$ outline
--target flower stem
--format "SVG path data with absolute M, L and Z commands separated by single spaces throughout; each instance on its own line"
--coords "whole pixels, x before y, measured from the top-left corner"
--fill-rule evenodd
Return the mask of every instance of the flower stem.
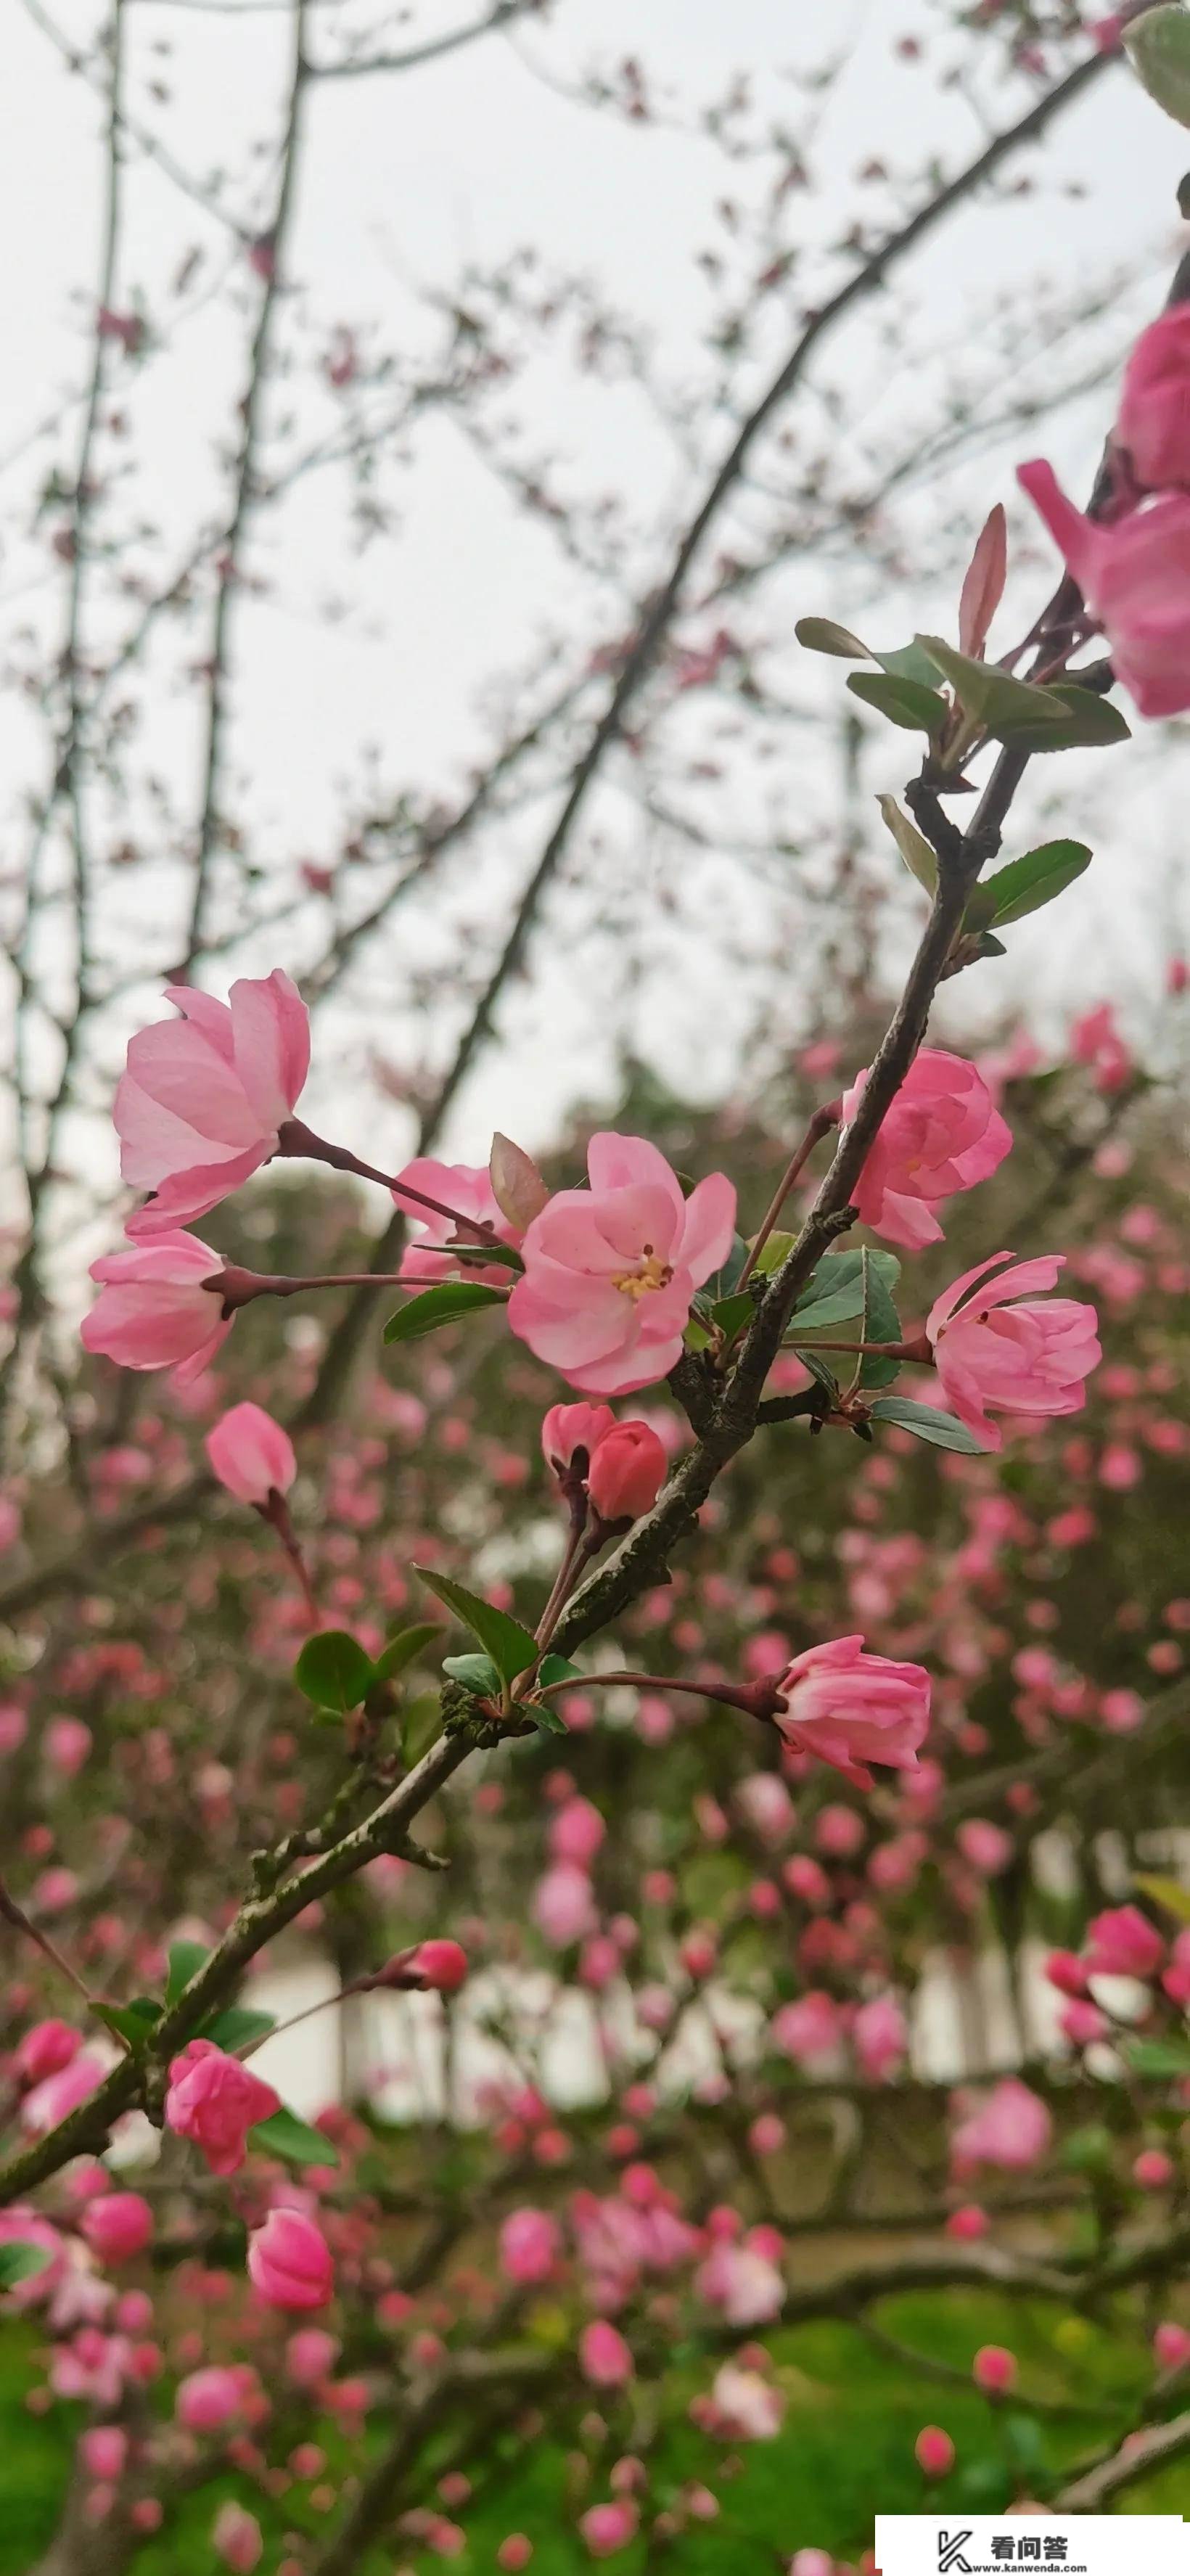
M 748 1254 L 736 1286 L 736 1293 L 744 1289 L 755 1270 L 759 1258 L 776 1226 L 786 1201 L 816 1145 L 840 1122 L 843 1101 L 839 1098 L 817 1110 L 813 1115 L 798 1146 L 783 1175 Z
M 477 1220 L 403 1181 L 399 1176 L 388 1175 L 360 1159 L 348 1148 L 336 1146 L 318 1137 L 303 1121 L 290 1117 L 279 1129 L 277 1153 L 282 1157 L 314 1159 L 342 1171 L 374 1181 L 396 1195 L 445 1218 L 470 1240 L 483 1244 L 496 1240 L 496 1229 L 490 1220 Z

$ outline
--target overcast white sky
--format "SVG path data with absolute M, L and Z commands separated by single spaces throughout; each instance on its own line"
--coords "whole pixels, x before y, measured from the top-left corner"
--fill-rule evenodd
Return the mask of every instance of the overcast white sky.
M 772 118 L 799 106 L 781 73 L 857 41 L 814 148 L 824 193 L 798 201 L 799 305 L 815 272 L 809 246 L 835 230 L 859 164 L 878 155 L 916 172 L 936 149 L 951 168 L 979 146 L 979 114 L 935 77 L 960 51 L 929 0 L 561 0 L 551 21 L 476 46 L 414 76 L 329 81 L 312 91 L 290 269 L 313 350 L 345 323 L 370 347 L 429 345 L 419 291 L 536 242 L 555 266 L 588 275 L 638 318 L 669 385 L 705 382 L 707 287 L 691 251 L 714 240 L 713 207 L 729 176 L 705 139 L 687 130 L 637 129 L 559 93 L 590 65 L 638 53 L 680 105 L 715 94 L 743 66 Z M 235 771 L 259 858 L 287 888 L 294 859 L 327 856 L 369 750 L 387 787 L 453 795 L 490 737 L 490 690 L 574 617 L 597 634 L 600 596 L 516 510 L 456 429 L 439 425 L 418 439 L 416 474 L 393 485 L 400 521 L 391 542 L 350 552 L 341 476 L 310 476 L 256 542 L 250 560 L 269 587 L 238 612 Z M 1095 340 L 1100 352 L 1162 298 L 1178 228 L 1173 201 L 1190 143 L 1115 69 L 1047 146 L 1045 197 L 1000 193 L 973 207 L 915 261 L 899 292 L 915 308 L 913 358 L 901 377 L 875 311 L 821 360 L 812 435 L 822 435 L 821 388 L 850 386 L 906 420 L 924 394 L 923 352 L 946 353 L 960 381 L 979 370 L 993 306 L 1018 303 L 1022 332 L 1122 262 L 1142 277 L 1134 303 Z M 0 489 L 18 515 L 55 448 L 29 446 L 31 432 L 81 380 L 80 323 L 93 305 L 102 104 L 20 0 L 7 0 L 0 333 L 6 357 Z M 168 322 L 179 261 L 192 243 L 204 249 L 185 331 L 126 387 L 134 424 L 117 511 L 159 529 L 144 553 L 157 569 L 181 556 L 206 505 L 242 367 L 243 317 L 255 291 L 231 234 L 135 154 L 117 304 Z M 136 39 L 127 108 L 198 182 L 225 171 L 224 204 L 250 232 L 265 205 L 289 40 L 284 11 L 186 0 L 128 0 Z M 566 962 L 504 1013 L 501 1048 L 458 1105 L 452 1143 L 479 1153 L 494 1123 L 540 1140 L 565 1097 L 606 1077 L 622 1004 L 611 1012 L 577 897 L 537 956 Z M 586 388 L 550 361 L 510 397 L 526 454 L 551 452 L 566 489 L 631 493 L 634 588 L 644 591 L 700 478 L 632 384 Z M 376 1037 L 401 1062 L 400 980 L 411 958 L 432 975 L 458 938 L 484 948 L 553 808 L 547 796 L 528 817 L 477 844 L 446 886 L 444 916 L 409 922 L 328 1012 L 322 1062 L 336 1091 Z M 659 936 L 639 1004 L 686 1080 L 724 1081 L 751 1008 L 746 990 Z M 1067 973 L 1085 988 L 1143 991 L 1146 953 L 1121 924 L 1136 846 L 1112 809 L 1100 895 L 1066 918 Z M 194 814 L 195 678 L 203 630 L 195 629 L 135 687 L 175 818 Z M 61 566 L 16 529 L 0 557 L 9 682 L 59 615 Z M 5 877 L 23 857 L 21 803 L 46 754 L 17 685 L 0 693 Z M 798 615 L 864 595 L 865 565 L 796 565 L 751 617 L 778 646 Z M 168 958 L 178 879 L 153 865 L 130 873 L 111 937 L 132 965 L 151 915 Z M 736 886 L 711 854 L 704 917 L 771 955 L 780 913 L 764 890 Z M 1046 443 L 1077 490 L 1086 484 L 1107 419 L 1107 396 L 1073 406 Z M 1129 800 L 1157 869 L 1171 787 L 1145 756 Z M 429 0 L 388 20 L 385 42 L 404 44 L 464 20 L 466 0 Z M 989 454 L 967 470 L 972 533 L 993 497 L 1011 498 L 1010 455 Z M 320 916 L 313 907 L 251 964 L 303 967 L 317 948 Z M 360 0 L 315 8 L 313 50 L 329 58 L 367 18 Z M 868 752 L 865 793 L 901 782 L 907 737 L 881 734 Z M 629 877 L 637 823 L 613 794 L 597 817 Z M 88 0 L 55 0 L 53 26 L 84 47 L 98 19 Z M 915 596 L 910 562 L 895 622 L 933 623 L 946 604 Z M 807 775 L 784 792 L 829 801 L 835 785 L 811 745 Z M 998 122 L 1028 103 L 1027 82 L 985 89 Z M 408 1120 L 385 1106 L 375 1150 L 407 1150 Z M 916 30 L 934 46 L 928 75 L 898 57 L 897 41 Z M 698 463 L 727 441 L 730 423 L 702 422 Z M 95 1097 L 119 1058 L 116 1028 L 103 1037 Z M 842 666 L 828 665 L 796 685 L 839 694 Z M 740 829 L 767 810 L 741 787 Z M 1037 973 L 1038 939 L 1021 939 L 1024 971 Z M 151 979 L 128 1007 L 155 1016 Z M 1096 797 L 1101 773 L 1071 764 Z M 771 351 L 790 328 L 777 305 Z

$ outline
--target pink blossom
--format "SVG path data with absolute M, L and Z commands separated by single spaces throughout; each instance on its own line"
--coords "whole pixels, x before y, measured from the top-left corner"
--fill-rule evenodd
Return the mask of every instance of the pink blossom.
M 538 1883 L 533 1900 L 533 1917 L 544 1938 L 553 1948 L 562 1949 L 586 1937 L 596 1929 L 597 1917 L 591 1880 L 586 1871 L 568 1862 L 559 1862 L 547 1872 Z
M 1017 2077 L 1006 2077 L 993 2087 L 955 2129 L 952 2140 L 954 2171 L 967 2174 L 983 2164 L 1009 2171 L 1027 2170 L 1046 2154 L 1052 2137 L 1052 2118 L 1044 2102 Z
M 549 1409 L 543 1418 L 541 1435 L 542 1449 L 547 1464 L 561 1480 L 571 1468 L 585 1476 L 593 1453 L 603 1435 L 614 1427 L 616 1418 L 608 1405 L 581 1402 L 573 1405 L 556 1404 Z
M 247 2132 L 281 2108 L 280 2098 L 273 2088 L 208 2039 L 193 2039 L 170 2064 L 164 2116 L 168 2127 L 198 2145 L 213 2173 L 225 2176 L 239 2169 L 245 2160 Z
M 773 2044 L 796 2063 L 808 2068 L 827 2064 L 835 2058 L 842 2038 L 843 2024 L 839 2006 L 825 1992 L 811 1991 L 794 2001 L 781 2006 L 773 2018 L 770 2034 Z
M 579 2344 L 579 2362 L 584 2377 L 593 2386 L 612 2388 L 624 2386 L 634 2375 L 634 2363 L 631 2349 L 617 2329 L 605 2319 L 591 2321 L 583 2330 Z
M 961 1276 L 933 1304 L 926 1326 L 945 1403 L 991 1450 L 1002 1446 L 1002 1432 L 988 1420 L 988 1408 L 1031 1418 L 1053 1417 L 1081 1410 L 1085 1402 L 1085 1380 L 1101 1359 L 1095 1308 L 1064 1298 L 1042 1303 L 1034 1292 L 1052 1289 L 1065 1260 L 1058 1255 L 1017 1263 L 1001 1252 Z M 991 1276 L 1006 1258 L 1011 1266 Z
M 856 2013 L 851 2035 L 858 2062 L 865 2076 L 875 2082 L 884 2082 L 904 2060 L 908 2044 L 908 2033 L 903 2011 L 894 1996 L 885 1994 L 863 2004 Z
M 85 2050 L 80 2050 L 58 2071 L 36 2084 L 23 2100 L 20 2114 L 22 2125 L 33 2134 L 40 2134 L 54 2128 L 95 2091 L 106 2070 L 100 2060 Z
M 224 1319 L 218 1285 L 222 1273 L 219 1257 L 193 1234 L 173 1230 L 96 1261 L 90 1271 L 102 1291 L 80 1327 L 84 1348 L 135 1370 L 171 1367 L 177 1385 L 189 1385 L 209 1364 L 231 1330 L 231 1317 Z
M 975 1064 L 944 1051 L 922 1048 L 884 1117 L 851 1195 L 863 1223 L 889 1240 L 915 1249 L 943 1238 L 934 1208 L 940 1202 L 990 1176 L 1011 1149 L 1012 1136 Z M 854 1122 L 869 1075 L 862 1071 L 842 1100 L 844 1127 Z
M 134 2192 L 115 2192 L 93 2199 L 84 2213 L 81 2222 L 81 2232 L 102 2263 L 112 2265 L 131 2259 L 144 2250 L 154 2234 L 153 2212 L 143 2196 Z
M 606 1825 L 598 1809 L 587 1799 L 575 1796 L 567 1799 L 551 1819 L 548 1831 L 549 1851 L 554 1861 L 586 1870 L 597 1855 L 606 1837 Z
M 117 1088 L 113 1116 L 121 1141 L 121 1166 L 125 1181 L 154 1194 L 127 1229 L 138 1239 L 168 1233 L 208 1212 L 277 1152 L 279 1131 L 297 1104 L 309 1067 L 309 1018 L 290 977 L 277 968 L 268 977 L 240 979 L 232 986 L 228 1005 L 188 985 L 166 988 L 181 1021 L 157 1024 L 135 1034 L 128 1047 L 127 1068 Z
M 262 2531 L 257 2518 L 233 2500 L 227 2500 L 219 2507 L 212 2530 L 212 2542 L 217 2555 L 235 2576 L 251 2576 L 263 2553 L 264 2543 Z
M 401 1278 L 428 1284 L 459 1274 L 460 1266 L 455 1253 L 445 1247 L 461 1232 L 452 1218 L 436 1215 L 402 1194 L 399 1183 L 437 1200 L 477 1226 L 491 1224 L 498 1242 L 517 1247 L 522 1237 L 500 1209 L 487 1168 L 447 1164 L 425 1157 L 413 1160 L 397 1175 L 392 1194 L 397 1207 L 419 1225 L 418 1237 L 405 1249 L 400 1268 Z M 489 1284 L 507 1287 L 511 1273 L 498 1263 L 481 1265 L 467 1261 L 464 1276 Z M 462 1233 L 463 1242 L 476 1240 Z
M 1171 307 L 1139 335 L 1127 362 L 1114 434 L 1115 444 L 1125 451 L 1135 484 L 1153 491 L 1166 487 L 1190 488 L 1190 312 L 1184 303 Z
M 628 1420 L 613 1423 L 598 1442 L 591 1455 L 586 1487 L 594 1510 L 602 1521 L 613 1525 L 634 1520 L 651 1509 L 664 1482 L 668 1464 L 665 1450 L 658 1434 L 642 1421 Z
M 323 2329 L 305 2328 L 297 2331 L 290 2337 L 286 2347 L 286 2367 L 290 2378 L 297 2385 L 305 2388 L 316 2387 L 333 2369 L 341 2348 L 337 2340 Z
M 467 1954 L 457 1942 L 444 1939 L 431 1939 L 418 1944 L 405 1963 L 406 1976 L 426 1990 L 447 1994 L 455 1993 L 466 1980 L 470 1969 Z
M 515 1284 L 508 1308 L 510 1326 L 541 1360 L 560 1369 L 572 1384 L 597 1397 L 628 1393 L 663 1379 L 679 1358 L 694 1292 L 723 1264 L 731 1245 L 735 1215 L 735 1187 L 720 1173 L 699 1183 L 687 1201 L 675 1173 L 655 1146 L 642 1139 L 604 1133 L 592 1137 L 588 1151 L 589 1189 L 558 1192 L 529 1226 L 524 1239 L 525 1276 Z
M 1078 511 L 1062 491 L 1050 465 L 1040 459 L 1017 468 L 1018 479 L 1049 528 L 1092 615 L 1105 631 L 1116 672 L 1145 717 L 1170 716 L 1190 707 L 1190 498 L 1180 492 L 1166 492 L 1109 524 L 1094 523 Z
M 331 2254 L 322 2233 L 311 2219 L 290 2207 L 272 2209 L 261 2227 L 250 2233 L 247 2262 L 249 2277 L 261 2296 L 271 2305 L 284 2310 L 297 2311 L 321 2308 L 330 2302 L 335 2288 Z
M 1162 2369 L 1183 2369 L 1190 2360 L 1190 2331 L 1176 2321 L 1164 2320 L 1157 2325 L 1152 2338 L 1155 2357 Z
M 521 2285 L 540 2282 L 548 2278 L 557 2261 L 560 2249 L 560 2237 L 556 2221 L 545 2212 L 527 2207 L 510 2213 L 501 2226 L 499 2245 L 501 2267 L 507 2279 Z
M 590 2555 L 595 2558 L 611 2557 L 626 2547 L 635 2535 L 639 2521 L 638 2509 L 628 2498 L 591 2506 L 581 2517 L 578 2527 Z
M 767 2440 L 776 2438 L 782 2428 L 786 2402 L 781 2392 L 758 2373 L 734 2363 L 726 2363 L 718 2371 L 712 2386 L 713 2429 L 723 2438 L 730 2440 Z
M 175 2395 L 175 2414 L 178 2422 L 189 2432 L 203 2433 L 219 2430 L 242 2414 L 245 2392 L 242 2370 L 234 2365 L 214 2364 L 194 2371 L 180 2381 Z
M 1162 1964 L 1165 1956 L 1165 1942 L 1136 1906 L 1126 1905 L 1100 1913 L 1090 1922 L 1087 1936 L 1086 1969 L 1090 1974 L 1151 1978 Z
M 871 1761 L 899 1769 L 915 1769 L 918 1749 L 928 1733 L 930 1718 L 930 1681 L 923 1667 L 864 1653 L 860 1634 L 818 1644 L 794 1659 L 780 1679 L 777 1723 L 786 1742 L 838 1768 L 856 1787 L 872 1787 Z
M 60 2019 L 47 2019 L 36 2024 L 24 2033 L 13 2054 L 13 2070 L 24 2084 L 39 2083 L 60 2072 L 74 2059 L 82 2045 L 81 2033 Z
M 52 1769 L 62 1777 L 68 1779 L 75 1777 L 87 1760 L 92 1747 L 92 1730 L 83 1720 L 67 1715 L 51 1718 L 45 1729 L 44 1743 L 46 1755 Z
M 1141 2151 L 1135 2158 L 1131 2168 L 1132 2178 L 1139 2188 L 1149 2190 L 1164 2190 L 1174 2181 L 1177 2169 L 1171 2157 L 1161 2149 L 1151 2148 Z
M 128 2453 L 129 2437 L 122 2427 L 114 2426 L 89 2426 L 79 2437 L 79 2452 L 90 2475 L 107 2482 L 117 2481 L 122 2476 Z
M 772 2321 L 780 2312 L 786 2296 L 784 2277 L 774 2262 L 765 2254 L 748 2245 L 717 2242 L 696 2275 L 695 2288 L 708 2304 L 719 2308 L 730 2326 L 744 2328 Z
M 292 1443 L 283 1429 L 263 1408 L 247 1400 L 227 1410 L 206 1436 L 204 1445 L 214 1475 L 236 1499 L 259 1508 L 267 1504 L 272 1493 L 285 1494 L 293 1484 L 298 1468 Z
M 1001 1875 L 1011 1862 L 1015 1848 L 1011 1834 L 989 1819 L 971 1818 L 960 1824 L 956 1832 L 956 1843 L 964 1859 L 981 1877 L 989 1878 Z

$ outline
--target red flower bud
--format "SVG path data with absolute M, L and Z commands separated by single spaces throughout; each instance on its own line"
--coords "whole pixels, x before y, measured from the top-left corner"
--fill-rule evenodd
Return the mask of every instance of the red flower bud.
M 666 1453 L 658 1435 L 641 1421 L 616 1422 L 601 1438 L 592 1455 L 587 1480 L 588 1491 L 593 1508 L 606 1523 L 638 1518 L 652 1507 L 664 1481 L 667 1469 Z

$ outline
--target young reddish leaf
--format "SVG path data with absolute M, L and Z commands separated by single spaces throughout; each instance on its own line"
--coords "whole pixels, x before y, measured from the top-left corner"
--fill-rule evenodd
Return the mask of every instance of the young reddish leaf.
M 982 657 L 988 633 L 1005 585 L 1007 562 L 1007 534 L 1005 511 L 998 502 L 989 514 L 976 545 L 962 585 L 959 609 L 959 641 L 962 652 L 974 657 Z

